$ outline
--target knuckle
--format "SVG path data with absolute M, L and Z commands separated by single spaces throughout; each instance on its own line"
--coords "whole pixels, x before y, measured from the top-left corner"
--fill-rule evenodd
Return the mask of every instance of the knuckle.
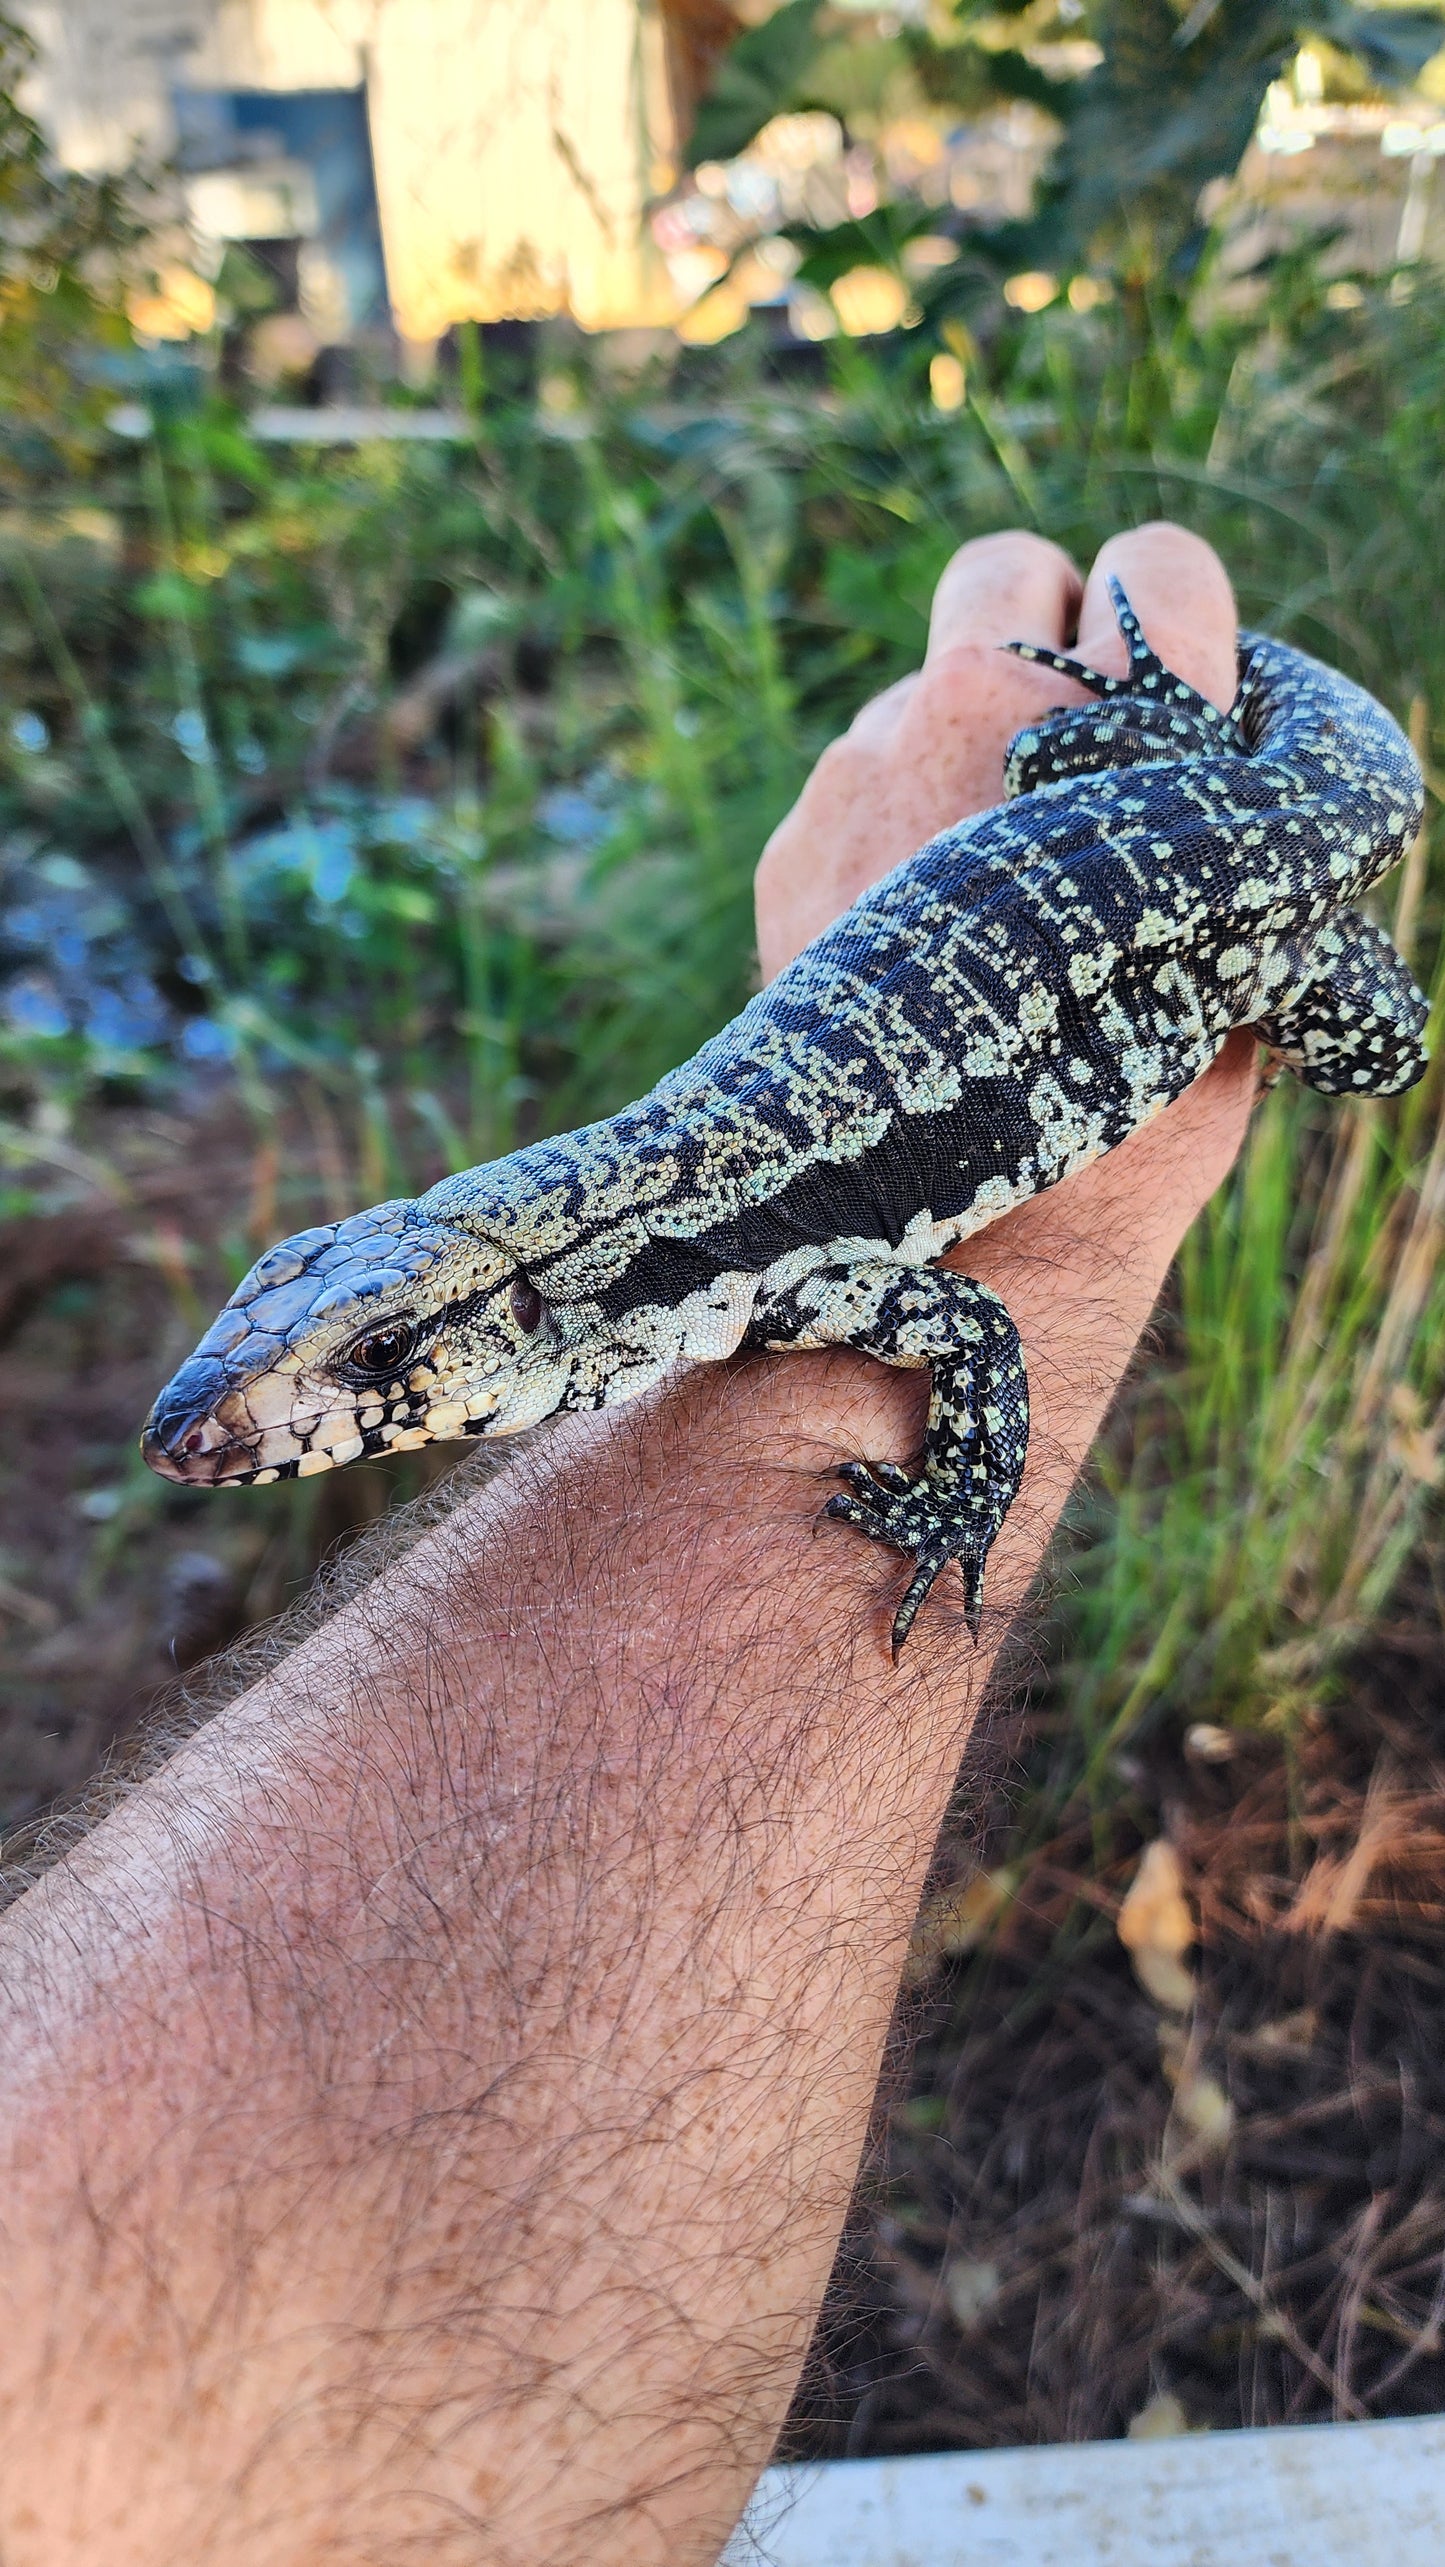
M 813 772 L 813 780 L 851 780 L 866 759 L 867 753 L 854 732 L 848 731 L 831 740 L 821 753 Z
M 1001 666 L 1007 666 L 996 643 L 961 640 L 950 642 L 930 654 L 908 713 L 916 720 L 931 726 L 941 711 L 950 716 L 976 703 L 987 684 L 995 678 Z
M 809 830 L 842 803 L 855 798 L 873 762 L 865 745 L 847 733 L 829 743 L 820 754 L 794 807 L 774 832 L 770 845 L 794 826 Z
M 754 868 L 754 885 L 761 892 L 769 890 L 777 877 L 786 870 L 790 853 L 786 821 L 777 828 L 766 842 Z

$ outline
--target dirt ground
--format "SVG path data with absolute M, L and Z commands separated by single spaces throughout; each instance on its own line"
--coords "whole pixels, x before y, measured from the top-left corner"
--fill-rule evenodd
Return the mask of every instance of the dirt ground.
M 1352 1670 L 1339 1706 L 1302 1734 L 1226 1736 L 1201 1711 L 1187 1748 L 1159 1743 L 1136 1755 L 1107 1820 L 1078 1819 L 1025 1859 L 1011 1852 L 1008 1815 L 1030 1728 L 1067 1715 L 1057 1700 L 994 1716 L 983 1765 L 959 1797 L 990 1802 L 991 1830 L 949 1833 L 920 1923 L 887 2113 L 790 2432 L 791 2448 L 820 2453 L 900 2451 L 1440 2410 L 1445 2400 L 1445 1659 L 1439 1597 L 1423 1565 L 1371 1661 Z M 131 1129 L 111 1192 L 67 1180 L 50 1209 L 0 1232 L 0 1826 L 12 1832 L 82 1780 L 172 1674 L 285 1604 L 324 1554 L 420 1481 L 415 1462 L 228 1498 L 166 1489 L 139 1465 L 134 1438 L 148 1402 L 254 1247 L 325 1194 L 305 1168 L 277 1223 L 273 1174 L 238 1124 L 204 1114 Z M 1141 1986 L 1115 1921 L 1145 1845 L 1171 1847 L 1196 1938 L 1186 2003 L 1163 2004 Z M 187 1241 L 221 1243 L 192 1261 Z
M 1004 1898 L 972 1950 L 950 1958 L 939 1944 L 972 1942 L 988 1906 L 965 1834 L 948 1841 L 916 1938 L 915 1986 L 899 2015 L 914 2043 L 835 2281 L 823 2335 L 791 2425 L 793 2447 L 814 2454 L 896 2452 L 1431 2412 L 1445 2408 L 1445 1656 L 1438 1599 L 1422 1571 L 1372 1663 L 1353 1669 L 1341 1706 L 1294 1740 L 1196 1734 L 1195 1751 L 1142 1758 L 1129 1800 L 1097 1837 L 1084 1818 L 994 1885 Z M 1144 1845 L 1161 1838 L 1173 1849 L 1198 1940 L 1188 1960 L 1197 1993 L 1182 2012 L 1161 2006 L 1140 1987 L 1115 1922 Z M 984 1871 L 1006 1848 L 1000 1823 Z
M 258 1146 L 233 1108 L 201 1108 L 194 1114 L 127 1119 L 58 1171 L 48 1207 L 0 1227 L 0 1838 L 22 1826 L 57 1795 L 72 1792 L 174 1676 L 290 1602 L 323 1557 L 435 1472 L 426 1455 L 244 1494 L 193 1492 L 166 1487 L 140 1463 L 136 1437 L 152 1399 L 256 1252 L 284 1229 L 327 1214 L 328 1176 L 299 1134 L 286 1143 L 292 1181 L 278 1196 L 275 1145 Z

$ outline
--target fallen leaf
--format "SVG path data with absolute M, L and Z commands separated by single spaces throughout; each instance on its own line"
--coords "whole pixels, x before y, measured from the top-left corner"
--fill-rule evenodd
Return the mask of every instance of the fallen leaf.
M 1234 2107 L 1221 2081 L 1204 2066 L 1198 2041 L 1178 2021 L 1164 2021 L 1158 2029 L 1162 2070 L 1173 2090 L 1173 2119 L 1193 2135 L 1197 2150 L 1207 2154 L 1223 2153 L 1233 2133 Z
M 1269 2056 L 1284 2054 L 1305 2055 L 1313 2048 L 1319 2026 L 1318 2010 L 1312 2007 L 1307 2007 L 1246 2032 L 1233 2035 L 1233 2046 L 1241 2051 Z
M 1229 1761 L 1237 1754 L 1240 1741 L 1236 1733 L 1218 1723 L 1196 1722 L 1185 1732 L 1184 1745 L 1186 1755 L 1196 1762 L 1215 1763 Z
M 1182 1956 L 1195 1941 L 1195 1924 L 1184 1893 L 1178 1855 L 1167 1839 L 1157 1839 L 1145 1848 L 1136 1875 L 1122 1903 L 1117 1922 L 1118 1937 L 1130 1953 L 1137 1979 L 1156 2003 L 1171 2011 L 1184 2012 L 1192 2004 L 1197 1987 L 1192 1973 L 1183 1964 Z
M 1227 2146 L 1233 2130 L 1234 2110 L 1229 2097 L 1217 2079 L 1208 2073 L 1186 2074 L 1179 2079 L 1174 2091 L 1175 2114 L 1209 2153 L 1221 2153 Z
M 1127 2438 L 1137 2441 L 1150 2441 L 1176 2437 L 1205 2429 L 1192 2426 L 1180 2399 L 1171 2391 L 1154 2395 L 1131 2420 L 1126 2428 Z

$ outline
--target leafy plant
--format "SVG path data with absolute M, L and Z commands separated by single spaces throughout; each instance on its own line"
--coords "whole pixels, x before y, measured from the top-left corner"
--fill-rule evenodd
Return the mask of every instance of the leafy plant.
M 1379 90 L 1407 87 L 1445 43 L 1445 22 L 1434 8 L 1363 7 L 1346 0 L 1200 0 L 1182 9 L 1169 0 L 1085 0 L 1084 6 L 1018 5 L 1001 12 L 987 0 L 953 0 L 927 27 L 905 26 L 891 39 L 900 73 L 909 76 L 919 101 L 972 118 L 1019 99 L 1047 111 L 1062 133 L 1032 215 L 1023 221 L 964 227 L 973 257 L 933 282 L 919 298 L 933 317 L 969 309 L 1004 273 L 1034 267 L 1072 272 L 1102 263 L 1147 279 L 1203 244 L 1198 199 L 1210 180 L 1234 174 L 1255 128 L 1266 92 L 1309 38 L 1320 38 Z M 810 0 L 787 0 L 787 5 L 737 38 L 700 103 L 689 163 L 736 154 L 778 113 L 821 103 L 848 112 L 825 67 L 843 48 L 878 44 L 872 21 L 858 21 L 851 40 Z M 819 234 L 800 222 L 788 227 L 804 255 L 804 278 L 825 286 L 859 258 L 895 260 L 913 231 L 938 227 L 938 213 L 895 208 L 880 219 Z
M 817 26 L 822 0 L 783 0 L 783 4 L 758 25 L 741 29 L 724 52 L 697 106 L 685 154 L 685 165 L 694 168 L 709 160 L 730 158 L 743 150 L 775 113 L 809 102 L 807 76 L 818 50 Z
M 1102 51 L 1098 66 L 1076 84 L 1060 84 L 1054 96 L 1065 134 L 1034 220 L 1018 236 L 1018 253 L 1072 267 L 1103 257 L 1148 274 L 1159 273 L 1188 243 L 1202 240 L 1197 200 L 1209 180 L 1233 175 L 1254 131 L 1267 90 L 1310 35 L 1322 35 L 1382 89 L 1407 87 L 1445 41 L 1445 21 L 1433 9 L 1361 9 L 1344 0 L 1200 0 L 1182 16 L 1165 0 L 1098 0 L 1087 22 Z

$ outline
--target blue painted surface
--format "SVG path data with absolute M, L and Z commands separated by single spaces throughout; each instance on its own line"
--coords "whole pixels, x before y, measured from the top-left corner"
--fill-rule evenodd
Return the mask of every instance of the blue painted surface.
M 344 282 L 350 325 L 356 330 L 384 321 L 387 310 L 385 266 L 364 87 L 349 89 L 274 91 L 177 89 L 173 94 L 181 163 L 190 170 L 240 167 L 266 157 L 285 157 L 305 164 L 315 185 L 320 228 L 317 237 Z

